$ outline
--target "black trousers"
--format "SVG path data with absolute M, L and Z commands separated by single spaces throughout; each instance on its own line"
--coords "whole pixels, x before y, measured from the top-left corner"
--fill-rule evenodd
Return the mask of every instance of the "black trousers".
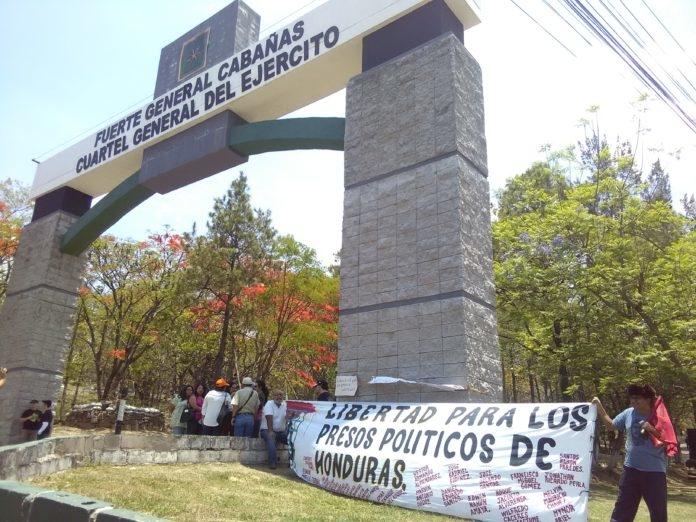
M 641 499 L 644 499 L 649 510 L 651 522 L 667 522 L 667 493 L 666 474 L 662 472 L 654 472 L 642 471 L 628 467 L 624 467 L 619 484 L 619 493 L 611 518 L 611 522 L 633 522 Z
M 200 435 L 201 433 L 201 426 L 198 422 L 197 420 L 192 418 L 188 421 L 187 422 L 187 434 L 190 435 Z
M 202 435 L 215 436 L 216 436 L 220 435 L 220 431 L 219 426 L 212 427 L 210 426 L 202 425 Z

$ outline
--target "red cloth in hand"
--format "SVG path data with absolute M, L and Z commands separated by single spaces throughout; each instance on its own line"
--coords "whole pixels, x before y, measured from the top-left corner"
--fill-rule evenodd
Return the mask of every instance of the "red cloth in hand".
M 659 437 L 650 434 L 651 441 L 655 447 L 664 447 L 668 457 L 672 457 L 676 455 L 678 450 L 678 444 L 675 432 L 662 397 L 658 396 L 655 401 L 650 418 L 647 421 L 656 428 L 660 435 Z

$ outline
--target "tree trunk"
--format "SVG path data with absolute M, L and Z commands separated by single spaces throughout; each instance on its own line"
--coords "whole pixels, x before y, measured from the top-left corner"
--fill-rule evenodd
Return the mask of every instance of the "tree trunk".
M 66 369 L 71 364 L 73 356 L 79 322 L 82 309 L 79 306 L 74 326 L 69 347 L 67 358 L 65 365 Z M 68 371 L 65 371 L 63 378 L 63 390 L 61 398 L 61 405 L 59 419 L 62 423 L 65 414 L 67 393 L 68 381 Z
M 503 402 L 507 403 L 508 401 L 509 403 L 508 396 L 508 390 L 506 384 L 505 368 L 504 357 L 501 357 L 501 364 L 502 382 Z
M 563 401 L 569 401 L 573 398 L 566 392 L 570 385 L 569 373 L 561 353 L 559 367 L 559 386 Z M 553 324 L 553 339 L 555 350 L 557 353 L 561 351 L 563 347 L 562 336 L 562 329 L 560 320 L 556 319 Z
M 228 295 L 225 307 L 220 340 L 217 354 L 216 355 L 213 366 L 213 379 L 216 379 L 222 376 L 223 365 L 224 361 L 224 355 L 226 350 L 228 339 L 231 314 L 232 305 L 231 292 Z

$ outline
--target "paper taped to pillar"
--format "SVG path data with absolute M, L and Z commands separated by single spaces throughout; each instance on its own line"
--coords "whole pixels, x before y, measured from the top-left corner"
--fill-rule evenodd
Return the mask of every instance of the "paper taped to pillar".
M 355 396 L 358 386 L 358 380 L 356 375 L 337 375 L 335 383 L 335 396 Z
M 334 492 L 366 500 L 483 521 L 525 521 L 552 522 L 586 520 L 596 409 L 587 403 L 542 404 L 472 404 L 336 403 L 288 401 L 288 411 L 297 414 L 290 422 L 289 448 L 292 470 L 305 481 Z

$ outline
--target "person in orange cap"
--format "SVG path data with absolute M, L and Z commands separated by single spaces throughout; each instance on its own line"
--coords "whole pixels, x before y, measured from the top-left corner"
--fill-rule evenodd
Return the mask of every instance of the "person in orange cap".
M 202 420 L 202 435 L 220 435 L 220 424 L 229 411 L 231 404 L 231 396 L 225 391 L 229 385 L 224 378 L 219 378 L 215 383 L 215 388 L 209 392 L 204 399 L 201 412 L 203 417 Z

